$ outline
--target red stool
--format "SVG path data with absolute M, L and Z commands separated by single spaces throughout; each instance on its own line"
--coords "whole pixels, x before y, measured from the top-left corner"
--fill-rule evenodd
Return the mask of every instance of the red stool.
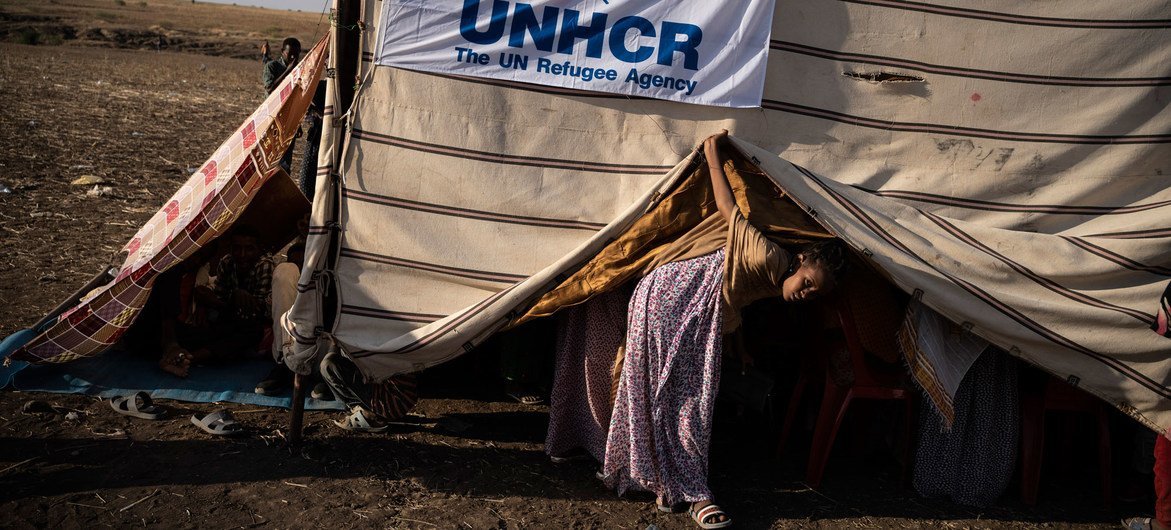
M 907 388 L 902 370 L 888 372 L 874 370 L 869 365 L 847 300 L 839 298 L 834 304 L 834 311 L 841 326 L 842 338 L 828 342 L 819 358 L 827 359 L 835 348 L 844 348 L 849 358 L 849 364 L 853 371 L 853 383 L 846 386 L 838 385 L 829 369 L 824 369 L 824 384 L 823 397 L 812 441 L 806 476 L 806 484 L 813 488 L 819 487 L 838 430 L 852 401 L 861 399 L 870 400 L 891 400 L 900 401 L 904 403 L 903 448 L 904 481 L 909 475 L 917 393 Z M 803 358 L 803 368 L 789 405 L 778 446 L 778 455 L 786 442 L 798 409 L 801 397 L 811 381 L 812 364 Z
M 1041 392 L 1025 393 L 1022 397 L 1021 462 L 1021 497 L 1025 504 L 1036 505 L 1044 451 L 1046 413 L 1052 411 L 1075 412 L 1089 414 L 1097 420 L 1099 444 L 1099 460 L 1102 496 L 1105 506 L 1109 507 L 1112 501 L 1111 464 L 1111 442 L 1108 416 L 1106 406 L 1102 401 L 1089 394 L 1053 377 L 1047 377 Z

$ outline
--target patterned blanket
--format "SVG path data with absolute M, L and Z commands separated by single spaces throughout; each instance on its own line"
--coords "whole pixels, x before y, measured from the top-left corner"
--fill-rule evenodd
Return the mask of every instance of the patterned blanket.
M 327 37 L 323 37 L 267 98 L 137 233 L 123 248 L 127 255 L 115 279 L 85 296 L 78 305 L 62 314 L 49 328 L 11 355 L 10 359 L 39 363 L 62 363 L 96 355 L 113 345 L 128 329 L 146 303 L 158 275 L 184 260 L 227 230 L 250 203 L 258 190 L 279 170 L 279 160 L 292 141 L 311 100 L 324 68 Z

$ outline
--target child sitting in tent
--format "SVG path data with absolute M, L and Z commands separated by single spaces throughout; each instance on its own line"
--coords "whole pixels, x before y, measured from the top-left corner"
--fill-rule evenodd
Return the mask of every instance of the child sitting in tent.
M 155 295 L 163 307 L 161 344 L 164 354 L 159 367 L 179 377 L 187 377 L 191 364 L 227 360 L 256 353 L 269 319 L 271 304 L 271 282 L 273 267 L 272 259 L 263 253 L 257 235 L 245 227 L 239 227 L 230 234 L 228 252 L 213 267 L 215 279 L 214 286 L 195 284 L 192 295 L 196 304 L 206 313 L 206 317 L 193 320 L 181 318 L 181 313 L 164 309 L 179 299 L 182 287 L 168 288 L 161 284 Z M 197 260 L 189 259 L 186 263 L 197 264 Z
M 715 249 L 699 249 L 693 244 L 690 255 L 660 265 L 639 281 L 629 305 L 625 357 L 607 438 L 602 476 L 608 485 L 623 492 L 631 488 L 656 492 L 659 510 L 671 512 L 676 504 L 690 503 L 690 515 L 701 528 L 721 528 L 731 524 L 731 519 L 715 504 L 707 483 L 708 454 L 713 408 L 718 387 L 723 335 L 739 326 L 738 310 L 756 299 L 780 295 L 788 303 L 807 301 L 832 289 L 846 268 L 845 248 L 835 241 L 811 244 L 795 256 L 770 241 L 747 221 L 735 202 L 716 147 L 728 132 L 724 131 L 707 139 L 704 145 L 718 210 L 727 227 L 726 240 L 707 238 L 717 243 Z
M 164 273 L 160 274 L 154 283 L 151 297 L 133 326 L 124 338 L 125 343 L 131 350 L 152 356 L 161 354 L 158 365 L 160 369 L 178 377 L 187 377 L 192 356 L 183 345 L 191 348 L 199 338 L 207 336 L 207 307 L 195 301 L 195 290 L 202 286 L 208 286 L 212 284 L 211 265 L 218 260 L 210 258 L 216 251 L 215 247 L 202 249 Z

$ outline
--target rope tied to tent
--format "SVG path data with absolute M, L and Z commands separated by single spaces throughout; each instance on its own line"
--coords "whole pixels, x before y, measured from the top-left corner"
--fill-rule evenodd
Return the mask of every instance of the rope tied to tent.
M 350 25 L 344 25 L 339 23 L 336 9 L 330 9 L 329 18 L 331 26 L 342 30 L 351 31 L 364 32 L 367 28 L 367 23 L 363 20 L 359 20 L 355 23 Z

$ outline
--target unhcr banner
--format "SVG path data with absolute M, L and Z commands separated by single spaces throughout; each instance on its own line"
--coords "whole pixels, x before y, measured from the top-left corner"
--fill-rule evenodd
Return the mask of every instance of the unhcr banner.
M 682 1 L 664 2 L 653 0 L 536 0 L 529 3 L 492 0 L 385 0 L 383 10 L 377 64 L 422 71 L 447 73 L 725 107 L 760 107 L 775 0 Z

